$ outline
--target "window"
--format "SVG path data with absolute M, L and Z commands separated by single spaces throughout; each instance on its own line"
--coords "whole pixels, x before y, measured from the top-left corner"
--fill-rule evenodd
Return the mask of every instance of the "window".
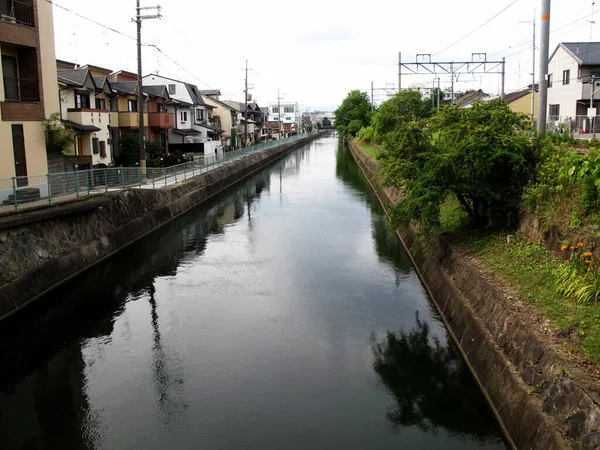
M 105 110 L 106 108 L 106 100 L 104 99 L 98 99 L 98 97 L 95 101 L 95 107 L 96 109 Z
M 90 109 L 90 98 L 89 93 L 85 92 L 75 92 L 76 109 Z
M 93 154 L 99 154 L 99 139 L 97 138 L 93 138 L 92 141 L 92 146 Z
M 285 106 L 284 109 L 284 113 L 293 113 L 295 109 L 294 106 Z
M 549 88 L 552 87 L 553 83 L 553 76 L 554 75 L 550 74 L 548 76 L 548 86 Z
M 550 104 L 549 107 L 549 115 L 552 116 L 560 116 L 560 105 L 558 104 Z
M 181 111 L 180 116 L 180 121 L 183 122 L 187 122 L 188 118 L 188 114 L 187 111 Z
M 106 148 L 106 143 L 105 141 L 101 141 L 100 143 L 99 141 L 99 150 L 100 156 L 101 158 L 105 158 L 107 157 Z
M 137 100 L 128 100 L 128 111 L 131 112 L 138 112 L 138 104 Z
M 117 97 L 113 97 L 110 101 L 110 111 L 113 112 L 118 112 L 118 99 Z
M 567 70 L 563 71 L 563 85 L 568 85 L 570 82 L 570 70 Z
M 274 114 L 278 114 L 279 112 L 279 108 L 277 107 L 273 107 L 272 109 L 272 113 Z
M 157 103 L 157 111 L 158 113 L 162 113 L 165 112 L 164 103 Z
M 196 122 L 202 122 L 204 119 L 204 110 L 200 109 L 196 109 Z
M 275 116 L 274 119 L 274 121 L 279 121 L 279 117 L 277 116 Z
M 169 84 L 168 87 L 168 93 L 172 95 L 172 94 L 176 94 L 176 85 L 174 84 Z

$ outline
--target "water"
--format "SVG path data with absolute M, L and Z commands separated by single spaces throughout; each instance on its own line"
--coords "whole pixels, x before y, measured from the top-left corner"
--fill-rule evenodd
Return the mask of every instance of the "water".
M 44 298 L 29 310 L 0 327 L 0 440 L 2 449 L 393 449 L 506 449 L 500 430 L 473 379 L 457 353 L 414 270 L 351 155 L 333 138 L 323 138 L 297 151 L 249 180 L 185 215 Z

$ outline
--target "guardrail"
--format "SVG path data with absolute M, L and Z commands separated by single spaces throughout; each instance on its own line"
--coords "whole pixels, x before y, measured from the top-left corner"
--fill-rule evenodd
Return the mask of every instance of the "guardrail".
M 56 199 L 69 196 L 75 199 L 89 195 L 132 188 L 149 189 L 155 189 L 167 186 L 206 172 L 253 154 L 257 153 L 319 133 L 312 132 L 273 141 L 269 141 L 241 149 L 212 155 L 175 166 L 155 168 L 147 167 L 145 172 L 139 167 L 114 167 L 59 173 L 52 173 L 36 176 L 0 178 L 0 208 L 5 207 L 17 209 L 22 205 L 41 202 L 52 204 Z

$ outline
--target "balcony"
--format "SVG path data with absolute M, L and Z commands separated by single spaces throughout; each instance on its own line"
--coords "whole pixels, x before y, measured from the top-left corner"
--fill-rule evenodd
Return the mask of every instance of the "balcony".
M 40 101 L 38 80 L 4 77 L 4 88 L 6 101 L 11 102 L 38 102 Z
M 0 0 L 0 18 L 4 21 L 32 27 L 34 26 L 34 17 L 32 5 L 14 0 Z
M 150 127 L 164 129 L 170 129 L 175 127 L 175 119 L 173 114 L 169 113 L 149 113 L 149 121 Z
M 124 128 L 139 128 L 139 119 L 138 112 L 119 112 L 119 127 Z M 146 127 L 148 123 L 148 113 L 144 113 L 144 120 Z

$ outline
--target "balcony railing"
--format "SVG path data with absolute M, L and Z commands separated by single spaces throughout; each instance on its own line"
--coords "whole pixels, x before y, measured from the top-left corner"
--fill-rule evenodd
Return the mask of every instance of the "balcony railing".
M 33 9 L 31 5 L 14 0 L 0 0 L 0 16 L 3 20 L 29 26 L 34 26 L 33 13 Z
M 31 102 L 40 100 L 39 93 L 39 85 L 37 80 L 17 78 L 4 77 L 4 83 L 5 97 L 7 101 L 20 102 Z

